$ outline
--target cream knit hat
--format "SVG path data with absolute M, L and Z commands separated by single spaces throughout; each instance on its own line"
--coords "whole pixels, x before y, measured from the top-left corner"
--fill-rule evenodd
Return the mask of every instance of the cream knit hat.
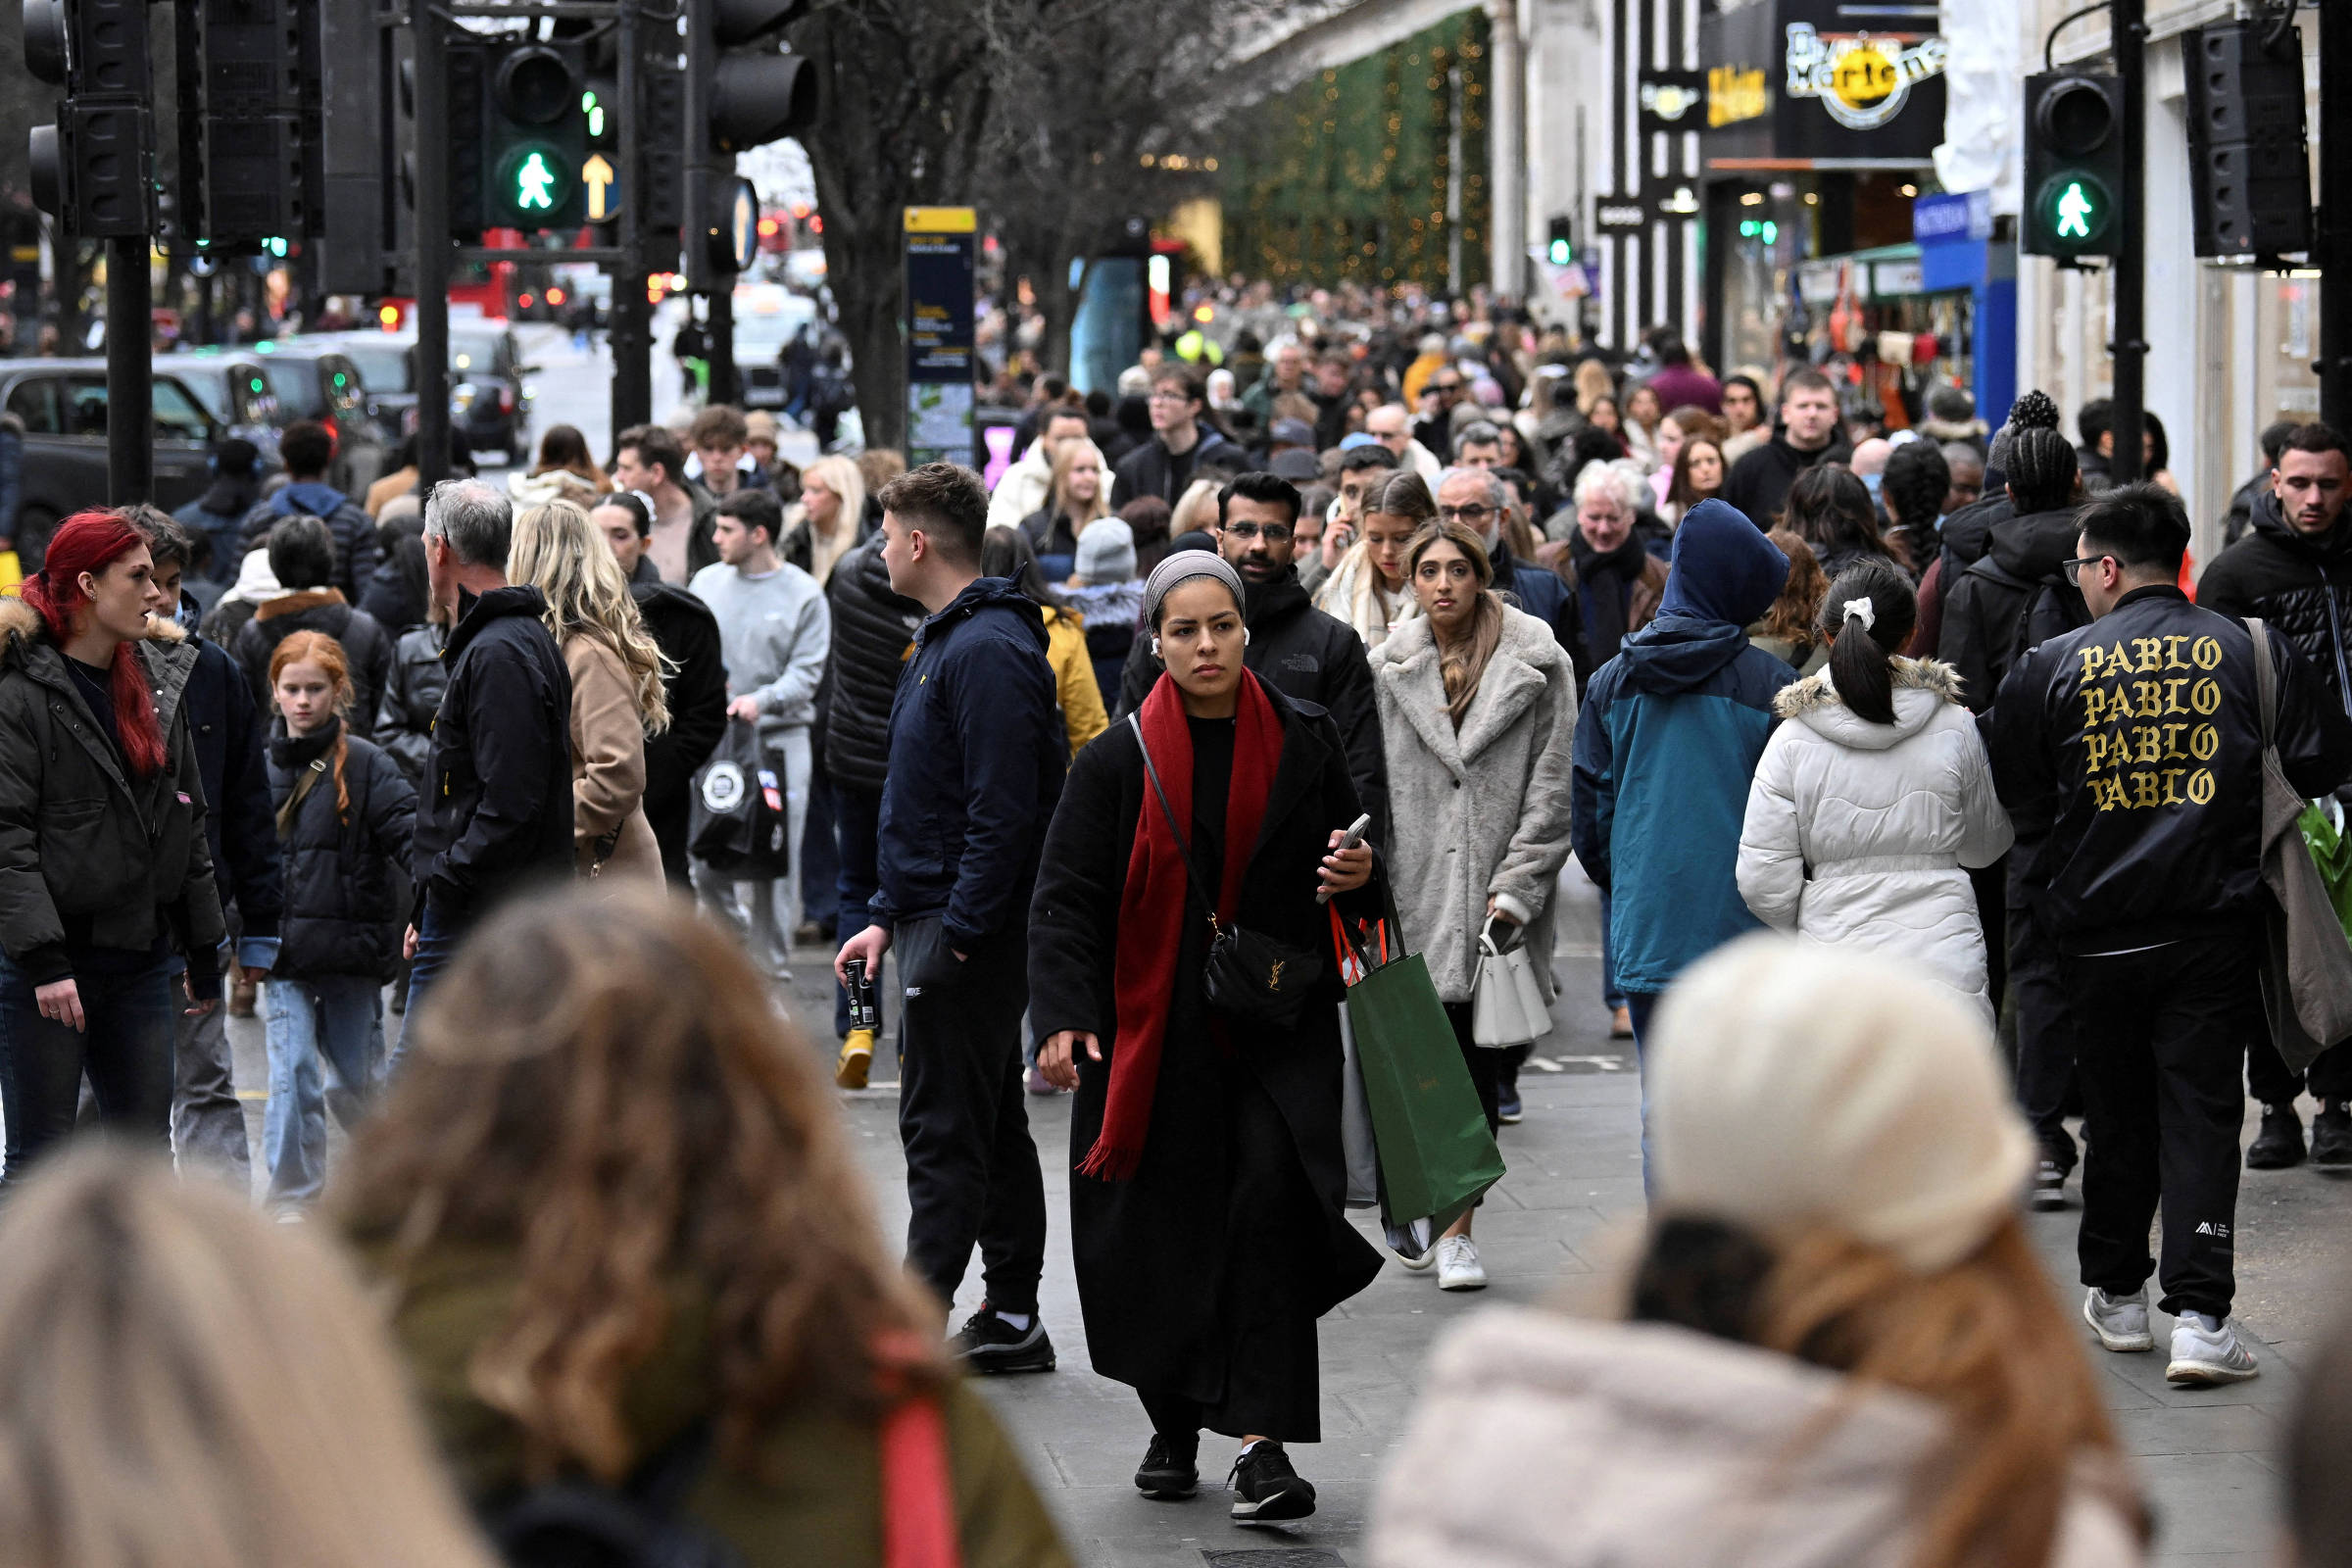
M 1760 1228 L 1824 1222 L 1890 1251 L 1919 1273 L 1938 1272 L 1972 1253 L 2017 1205 L 2036 1153 L 1984 1022 L 1962 999 L 1886 958 L 1758 933 L 1727 947 L 1690 969 L 1665 997 L 1651 1043 L 1649 1099 L 1659 1208 L 1707 1213 Z

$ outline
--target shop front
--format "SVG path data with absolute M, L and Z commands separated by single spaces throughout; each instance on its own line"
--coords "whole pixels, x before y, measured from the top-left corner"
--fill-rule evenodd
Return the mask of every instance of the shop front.
M 1913 232 L 1913 203 L 1933 190 L 1933 150 L 1943 136 L 1946 46 L 1936 31 L 1937 5 L 1820 0 L 1758 0 L 1708 16 L 1699 35 L 1706 89 L 1705 128 L 1701 131 L 1706 309 L 1700 342 L 1717 368 L 1758 368 L 1776 373 L 1794 362 L 1821 365 L 1839 375 L 1851 406 L 1880 405 L 1891 424 L 1916 422 L 1925 388 L 1940 380 L 1972 386 L 1981 374 L 1974 289 L 1928 285 L 1931 259 Z M 1899 365 L 1891 359 L 1898 334 L 1908 341 Z

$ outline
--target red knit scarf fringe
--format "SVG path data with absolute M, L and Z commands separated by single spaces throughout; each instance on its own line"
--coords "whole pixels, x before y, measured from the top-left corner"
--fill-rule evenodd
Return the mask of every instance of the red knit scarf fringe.
M 1149 1127 L 1186 918 L 1200 918 L 1189 892 L 1182 853 L 1147 775 L 1138 826 L 1122 893 L 1114 968 L 1116 1031 L 1102 1127 L 1078 1174 L 1114 1182 L 1132 1179 L 1140 1165 Z M 1234 762 L 1228 792 L 1218 910 L 1221 923 L 1233 920 L 1248 864 L 1252 855 L 1282 749 L 1282 724 L 1254 675 L 1245 670 L 1239 693 Z M 1140 709 L 1140 726 L 1174 814 L 1191 837 L 1193 748 L 1180 691 L 1164 673 Z

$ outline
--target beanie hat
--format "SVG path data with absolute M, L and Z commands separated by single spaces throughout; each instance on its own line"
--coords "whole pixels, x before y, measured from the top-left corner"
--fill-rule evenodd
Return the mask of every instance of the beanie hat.
M 1889 1252 L 1921 1274 L 1951 1267 L 1981 1247 L 2017 1204 L 2035 1158 L 2035 1143 L 2014 1105 L 1984 1015 L 1967 1000 L 1883 957 L 1758 933 L 1727 947 L 1689 969 L 1664 999 L 1655 1031 L 1649 1095 L 1657 1201 L 1663 1209 L 1709 1214 L 1757 1228 L 1825 1223 Z
M 1186 549 L 1180 545 L 1153 569 L 1146 583 L 1140 623 L 1147 628 L 1156 625 L 1158 609 L 1165 597 L 1182 583 L 1198 577 L 1215 577 L 1229 587 L 1237 606 L 1247 606 L 1243 582 L 1235 568 L 1221 558 L 1213 549 Z
M 1077 541 L 1074 565 L 1075 572 L 1088 584 L 1118 582 L 1130 579 L 1136 574 L 1137 561 L 1133 530 L 1127 522 L 1116 517 L 1098 518 L 1084 527 Z

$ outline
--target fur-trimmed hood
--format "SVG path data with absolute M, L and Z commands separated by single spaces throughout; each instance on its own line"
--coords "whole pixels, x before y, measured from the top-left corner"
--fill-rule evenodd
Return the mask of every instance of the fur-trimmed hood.
M 1889 661 L 1896 721 L 1891 725 L 1873 723 L 1852 712 L 1839 697 L 1827 667 L 1781 690 L 1774 700 L 1773 710 L 1780 719 L 1799 722 L 1840 745 L 1872 750 L 1887 748 L 1924 728 L 1942 706 L 1961 704 L 1962 681 L 1954 667 L 1939 661 L 1897 657 Z

